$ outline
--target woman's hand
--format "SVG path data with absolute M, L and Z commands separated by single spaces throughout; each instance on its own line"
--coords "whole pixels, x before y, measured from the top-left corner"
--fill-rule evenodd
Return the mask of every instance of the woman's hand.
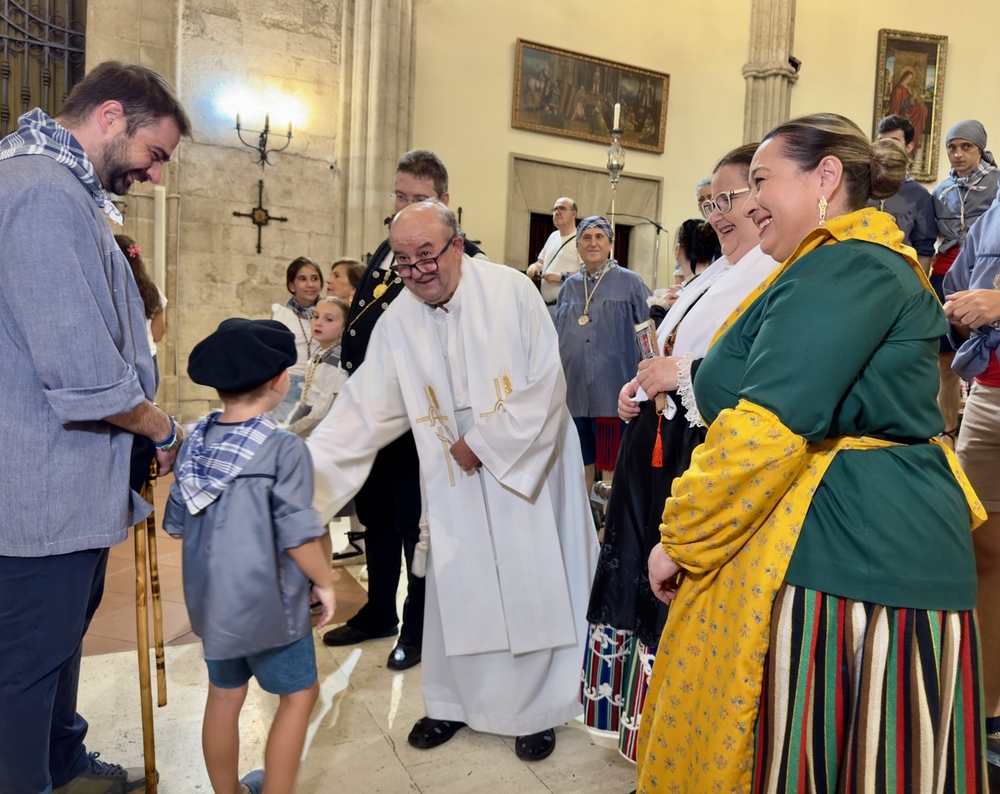
M 664 308 L 670 308 L 675 303 L 679 297 L 681 289 L 681 285 L 674 285 L 667 289 L 665 293 L 655 301 Z
M 640 407 L 638 403 L 632 401 L 638 390 L 638 386 L 637 381 L 633 380 L 626 383 L 622 388 L 619 394 L 618 401 L 618 414 L 620 419 L 626 423 L 637 416 L 640 411 Z
M 642 360 L 638 363 L 638 370 L 635 380 L 644 390 L 651 399 L 658 393 L 672 391 L 677 388 L 677 375 L 679 358 L 661 356 Z
M 670 604 L 676 597 L 679 586 L 678 575 L 681 571 L 680 566 L 667 554 L 662 545 L 658 543 L 652 550 L 648 559 L 648 572 L 650 584 L 654 595 L 663 603 Z
M 945 301 L 944 308 L 946 316 L 952 323 L 972 328 L 976 328 L 994 323 L 1000 318 L 1000 291 L 989 289 L 977 289 L 957 292 L 947 296 Z

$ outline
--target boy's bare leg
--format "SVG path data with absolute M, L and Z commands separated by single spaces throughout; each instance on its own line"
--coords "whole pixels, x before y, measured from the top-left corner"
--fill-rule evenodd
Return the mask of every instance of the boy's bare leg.
M 264 794 L 291 794 L 294 790 L 295 781 L 311 713 L 318 696 L 319 686 L 317 681 L 308 689 L 282 696 L 269 733 L 265 754 Z
M 219 688 L 210 683 L 203 724 L 202 743 L 207 770 L 215 794 L 240 794 L 245 790 L 239 782 L 239 715 L 248 690 L 247 685 L 234 689 Z

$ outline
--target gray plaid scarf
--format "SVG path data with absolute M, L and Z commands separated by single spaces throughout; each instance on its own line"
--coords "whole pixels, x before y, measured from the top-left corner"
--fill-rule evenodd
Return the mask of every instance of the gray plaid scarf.
M 19 129 L 0 141 L 0 160 L 25 155 L 44 155 L 67 167 L 87 189 L 96 203 L 113 222 L 119 225 L 123 224 L 122 215 L 111 201 L 107 192 L 101 185 L 92 163 L 76 138 L 38 107 L 19 117 Z
M 266 439 L 277 429 L 277 425 L 270 413 L 263 413 L 231 428 L 217 443 L 210 447 L 205 446 L 205 431 L 222 413 L 217 411 L 210 414 L 200 421 L 185 444 L 185 455 L 176 472 L 176 479 L 190 514 L 194 515 L 218 499 L 228 486 L 242 471 Z

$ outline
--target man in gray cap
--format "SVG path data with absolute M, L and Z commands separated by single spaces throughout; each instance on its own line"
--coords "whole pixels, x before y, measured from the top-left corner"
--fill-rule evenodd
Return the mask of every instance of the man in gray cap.
M 987 135 L 982 123 L 972 119 L 959 122 L 949 129 L 946 139 L 948 157 L 952 167 L 947 178 L 937 185 L 933 192 L 940 242 L 932 267 L 930 280 L 940 299 L 944 300 L 942 285 L 944 278 L 958 254 L 973 223 L 986 212 L 996 196 L 1000 173 L 991 153 L 986 150 Z M 951 370 L 955 352 L 947 337 L 941 337 L 939 364 L 941 379 L 938 403 L 945 421 L 945 431 L 941 440 L 953 448 L 957 433 L 960 396 L 960 378 Z

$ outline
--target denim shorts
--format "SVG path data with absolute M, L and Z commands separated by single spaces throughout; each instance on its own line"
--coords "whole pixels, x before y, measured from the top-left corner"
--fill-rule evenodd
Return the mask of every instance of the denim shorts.
M 313 636 L 311 632 L 300 639 L 290 644 L 249 656 L 223 660 L 206 660 L 210 683 L 221 689 L 235 689 L 244 685 L 254 676 L 263 690 L 275 695 L 287 695 L 307 689 L 313 685 L 318 676 Z

